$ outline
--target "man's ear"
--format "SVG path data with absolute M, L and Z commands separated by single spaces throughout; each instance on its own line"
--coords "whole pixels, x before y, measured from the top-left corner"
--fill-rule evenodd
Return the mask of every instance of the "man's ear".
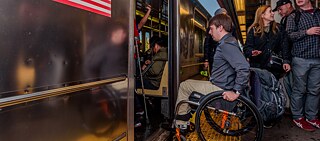
M 218 31 L 221 32 L 224 28 L 221 24 L 218 28 Z

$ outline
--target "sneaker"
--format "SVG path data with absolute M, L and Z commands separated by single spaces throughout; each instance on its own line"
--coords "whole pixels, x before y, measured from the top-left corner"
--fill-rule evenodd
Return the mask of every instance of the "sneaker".
M 292 121 L 296 124 L 295 125 L 304 130 L 312 132 L 316 130 L 312 125 L 305 120 L 305 118 L 298 118 L 300 119 L 296 119 Z
M 138 120 L 134 122 L 134 128 L 137 128 L 142 126 L 142 123 Z
M 312 125 L 317 128 L 320 128 L 320 120 L 319 119 L 315 119 L 311 120 L 306 119 L 306 121 Z
M 135 115 L 143 115 L 144 113 L 144 111 L 140 111 L 135 113 L 137 114 Z

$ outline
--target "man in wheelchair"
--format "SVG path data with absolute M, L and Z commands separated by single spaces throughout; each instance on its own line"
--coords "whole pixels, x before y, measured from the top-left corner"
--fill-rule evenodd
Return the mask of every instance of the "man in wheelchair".
M 228 15 L 224 14 L 218 14 L 212 18 L 209 22 L 210 26 L 210 30 L 209 32 L 213 39 L 218 42 L 218 45 L 215 53 L 213 57 L 213 64 L 211 72 L 212 74 L 209 81 L 191 80 L 187 80 L 181 83 L 179 89 L 176 104 L 177 107 L 178 103 L 184 100 L 188 100 L 190 94 L 194 91 L 204 94 L 208 94 L 220 90 L 224 90 L 226 91 L 222 94 L 224 99 L 228 101 L 233 101 L 237 99 L 240 94 L 244 93 L 245 88 L 247 88 L 249 79 L 249 64 L 246 60 L 240 49 L 239 45 L 236 39 L 230 32 L 232 29 L 232 20 Z M 183 103 L 178 108 L 176 112 L 175 122 L 175 126 L 181 130 L 186 130 L 188 127 L 190 115 L 190 107 L 188 103 Z

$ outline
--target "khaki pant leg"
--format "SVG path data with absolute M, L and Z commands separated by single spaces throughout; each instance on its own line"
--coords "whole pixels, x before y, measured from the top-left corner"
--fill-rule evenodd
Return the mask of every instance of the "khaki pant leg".
M 188 100 L 189 97 L 193 91 L 195 91 L 201 93 L 205 95 L 215 91 L 223 90 L 222 89 L 214 85 L 209 81 L 193 80 L 189 79 L 181 83 L 179 88 L 177 100 L 176 105 L 181 101 L 184 100 Z M 185 103 L 181 105 L 180 106 L 177 112 L 179 114 L 177 115 L 182 115 L 186 114 L 190 111 L 190 107 L 189 104 Z

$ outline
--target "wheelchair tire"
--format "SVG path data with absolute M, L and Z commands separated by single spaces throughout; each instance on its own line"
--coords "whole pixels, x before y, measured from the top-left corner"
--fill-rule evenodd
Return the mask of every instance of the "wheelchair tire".
M 202 141 L 206 141 L 207 140 L 201 129 L 201 118 L 202 112 L 205 117 L 206 121 L 214 130 L 220 134 L 227 136 L 242 137 L 247 138 L 246 134 L 250 133 L 250 138 L 255 138 L 251 140 L 258 141 L 262 140 L 263 130 L 263 121 L 261 116 L 258 110 L 254 104 L 248 99 L 245 97 L 241 95 L 232 103 L 236 103 L 237 107 L 236 106 L 231 109 L 235 110 L 233 109 L 235 108 L 239 108 L 238 105 L 242 105 L 245 112 L 239 115 L 235 112 L 233 112 L 237 115 L 233 116 L 241 121 L 243 121 L 239 119 L 244 119 L 245 121 L 249 123 L 243 127 L 239 129 L 235 129 L 230 130 L 225 128 L 222 128 L 218 123 L 214 121 L 210 114 L 208 106 L 209 107 L 213 107 L 215 106 L 211 105 L 215 102 L 224 101 L 222 94 L 225 91 L 217 91 L 219 92 L 214 92 L 207 95 L 201 100 L 201 102 L 196 111 L 196 117 L 195 121 L 196 125 L 196 129 L 199 137 Z M 219 113 L 218 109 L 217 107 L 212 113 L 217 114 Z M 252 130 L 256 130 L 256 132 L 252 134 Z M 249 139 L 243 139 L 247 141 Z M 223 110 L 221 111 L 227 111 L 225 110 L 221 109 Z

